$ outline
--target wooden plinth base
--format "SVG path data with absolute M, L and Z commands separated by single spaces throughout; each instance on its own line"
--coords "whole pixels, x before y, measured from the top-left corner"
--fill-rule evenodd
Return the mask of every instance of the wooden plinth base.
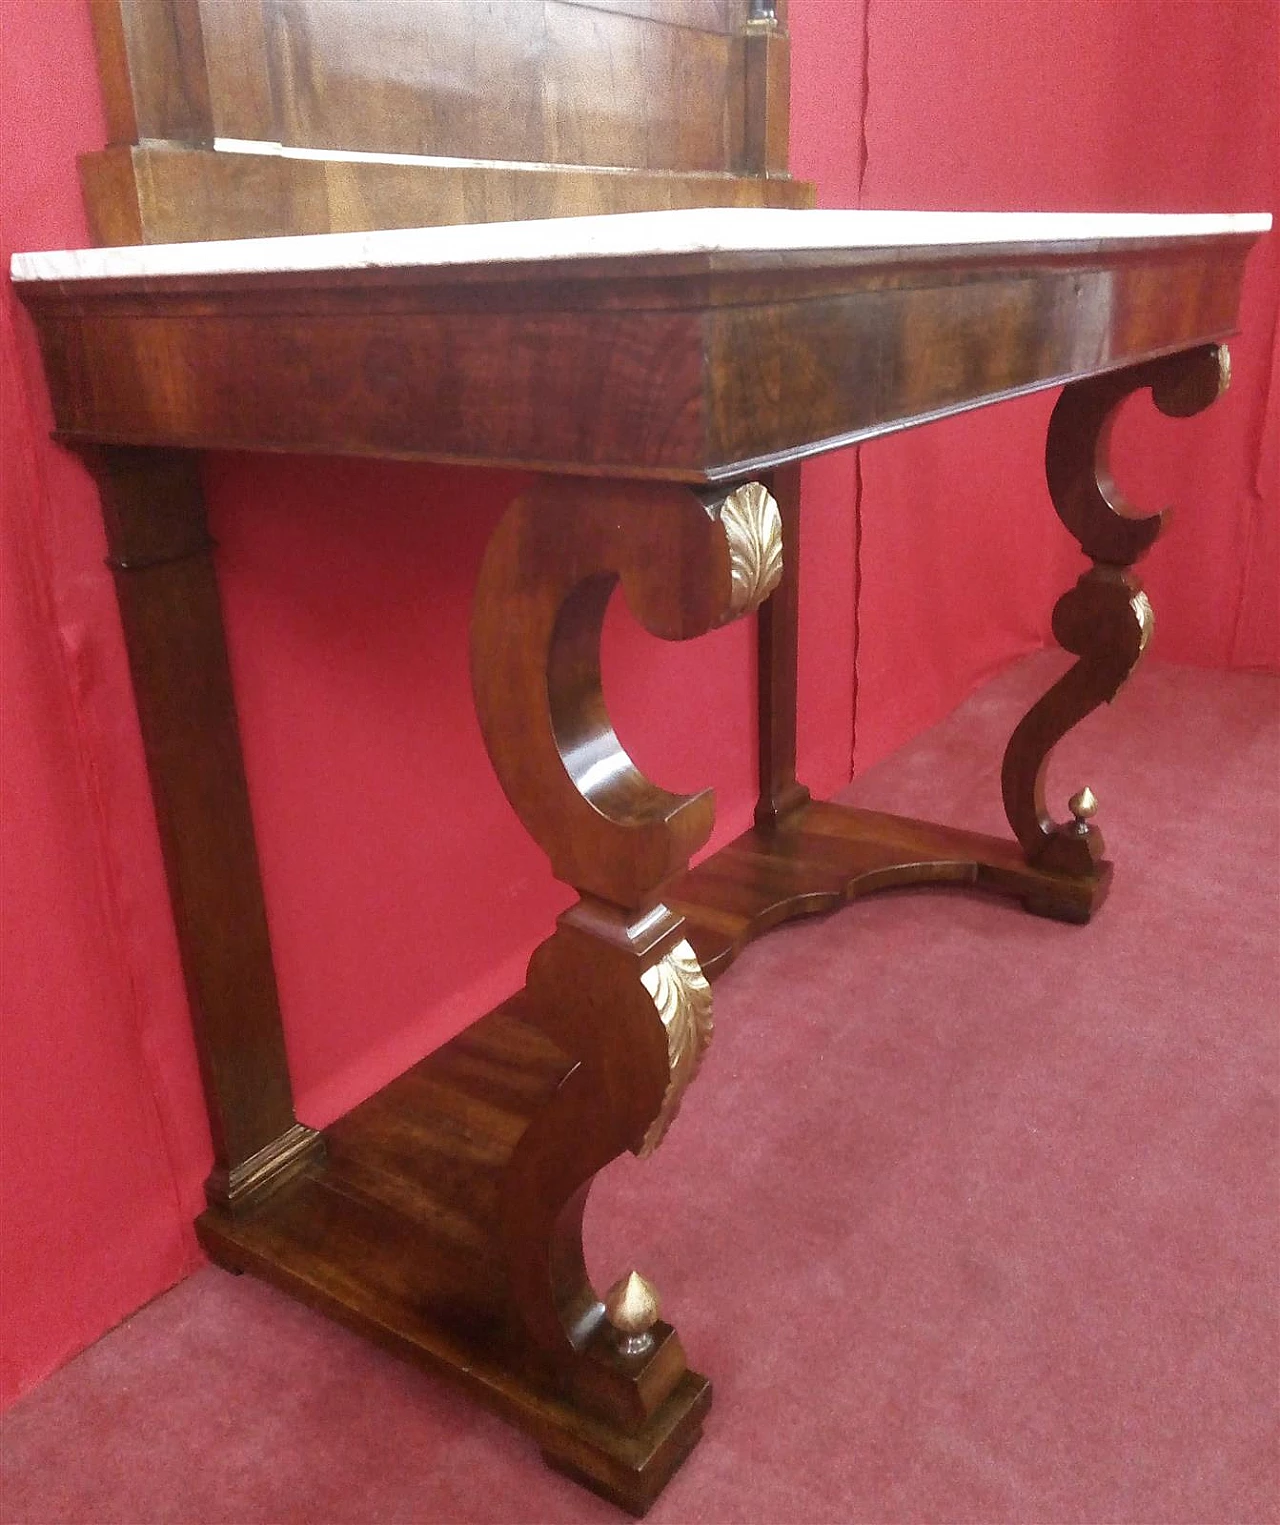
M 688 1371 L 642 1429 L 630 1435 L 573 1405 L 529 1349 L 506 1308 L 503 1273 L 495 1241 L 498 1179 L 512 1146 L 569 1068 L 563 1054 L 521 1016 L 520 996 L 499 1007 L 326 1130 L 327 1159 L 309 1166 L 257 1207 L 238 1215 L 213 1207 L 197 1220 L 199 1239 L 215 1262 L 231 1270 L 252 1272 L 396 1354 L 448 1378 L 533 1436 L 548 1462 L 634 1514 L 643 1514 L 696 1443 L 712 1396 L 708 1380 Z
M 452 1380 L 535 1438 L 549 1463 L 634 1514 L 643 1514 L 697 1442 L 712 1393 L 707 1379 L 688 1371 L 640 1431 L 629 1434 L 574 1404 L 535 1353 L 509 1309 L 497 1220 L 500 1179 L 517 1141 L 573 1068 L 565 1056 L 530 1020 L 525 996 L 516 995 L 326 1130 L 324 1157 L 310 1161 L 266 1199 L 236 1213 L 215 1205 L 197 1221 L 198 1235 L 214 1261 L 232 1270 L 252 1272 L 402 1357 Z M 709 976 L 722 973 L 746 942 L 791 917 L 828 910 L 860 894 L 899 885 L 944 882 L 981 887 L 1016 897 L 1038 913 L 1085 922 L 1104 896 L 1110 869 L 1085 882 L 1047 874 L 1025 866 L 1015 846 L 996 839 L 835 805 L 810 803 L 774 827 L 751 830 L 681 880 L 669 902 L 689 921 L 689 935 Z
M 1076 878 L 1044 872 L 1026 864 L 1017 845 L 1003 839 L 827 802 L 808 802 L 773 826 L 752 828 L 682 878 L 667 895 L 667 903 L 688 920 L 690 940 L 709 980 L 722 973 L 747 943 L 787 920 L 831 910 L 859 896 L 895 887 L 939 883 L 973 887 L 1016 898 L 1033 913 L 1073 923 L 1086 923 L 1106 898 L 1112 868 L 1105 862 L 1094 876 Z

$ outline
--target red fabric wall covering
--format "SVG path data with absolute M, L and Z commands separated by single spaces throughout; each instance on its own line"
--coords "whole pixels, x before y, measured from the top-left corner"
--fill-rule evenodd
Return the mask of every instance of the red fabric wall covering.
M 1176 0 L 978 0 L 960 7 L 935 0 L 868 0 L 865 40 L 846 35 L 834 60 L 832 27 L 853 7 L 796 0 L 791 9 L 798 82 L 794 118 L 800 170 L 821 138 L 825 100 L 859 71 L 858 45 L 864 45 L 868 100 L 861 205 L 991 209 L 1280 210 L 1280 13 L 1271 0 L 1192 6 Z M 1017 655 L 1047 641 L 1051 604 L 1085 564 L 1048 504 L 1042 474 L 1044 429 L 1053 396 L 1038 396 L 863 447 L 862 601 L 857 764 L 865 767 L 951 709 L 966 692 Z M 1164 421 L 1144 397 L 1132 403 L 1116 444 L 1121 473 L 1140 509 L 1179 505 L 1178 521 L 1142 567 L 1156 612 L 1155 655 L 1168 660 L 1220 666 L 1280 667 L 1279 388 L 1267 385 L 1274 361 L 1280 266 L 1274 234 L 1252 254 L 1230 394 L 1194 421 Z M 823 201 L 850 204 L 855 160 L 847 136 L 821 160 Z
M 321 1124 L 515 987 L 527 954 L 567 899 L 510 815 L 484 758 L 466 686 L 466 603 L 483 542 L 517 479 L 387 464 L 244 457 L 210 461 L 207 476 L 270 917 L 301 1116 Z M 28 325 L 5 290 L 15 336 L 3 349 L 5 595 L 4 1084 L 5 1400 L 189 1267 L 208 1147 L 131 699 L 93 495 L 81 468 L 47 441 L 47 403 Z M 1274 207 L 1275 19 L 1272 6 L 993 0 L 961 8 L 915 0 L 792 0 L 794 168 L 817 179 L 827 203 L 907 206 Z M 860 767 L 944 713 L 985 676 L 1046 639 L 1048 613 L 1077 561 L 1044 496 L 1040 465 L 1047 397 L 871 445 L 862 452 L 857 758 Z M 1254 258 L 1232 396 L 1189 425 L 1133 420 L 1125 460 L 1141 504 L 1172 497 L 1188 505 L 1172 539 L 1150 559 L 1162 654 L 1177 659 L 1277 667 L 1275 386 L 1263 429 L 1276 301 L 1274 238 Z M 721 842 L 750 818 L 753 735 L 750 632 L 735 627 L 683 648 L 652 642 L 615 609 L 606 634 L 606 676 L 623 736 L 642 765 L 671 787 L 718 786 Z M 1 17 L 0 102 L 5 116 L 3 251 L 85 243 L 73 156 L 104 141 L 86 14 L 66 0 L 10 0 Z M 857 459 L 851 451 L 805 468 L 800 773 L 823 794 L 847 780 L 854 725 Z
M 0 1280 L 0 1397 L 8 1400 L 199 1262 L 189 1224 L 193 1195 L 180 1189 L 208 1148 L 171 927 L 163 913 L 163 880 L 96 507 L 86 476 L 49 442 L 48 404 L 29 326 L 5 278 L 0 325 L 0 641 L 2 793 L 0 797 Z M 87 16 L 77 7 L 46 0 L 0 10 L 0 107 L 3 137 L 0 243 L 5 269 L 14 248 L 87 242 L 74 171 L 74 154 L 104 142 Z
M 130 1312 L 153 1288 L 173 1283 L 192 1263 L 183 1248 L 164 1126 L 148 1077 L 137 999 L 120 955 L 119 909 L 107 876 L 88 759 L 81 755 L 68 652 L 59 644 L 40 531 L 31 521 L 48 503 L 31 447 L 32 433 L 20 393 L 9 312 L 0 313 L 5 402 L 0 440 L 4 463 L 0 569 L 0 638 L 3 642 L 5 698 L 0 764 L 4 802 L 0 822 L 5 918 L 0 1070 L 4 1077 L 3 1206 L 0 1271 L 6 1333 L 0 1344 L 0 1370 L 7 1392 L 22 1387 Z

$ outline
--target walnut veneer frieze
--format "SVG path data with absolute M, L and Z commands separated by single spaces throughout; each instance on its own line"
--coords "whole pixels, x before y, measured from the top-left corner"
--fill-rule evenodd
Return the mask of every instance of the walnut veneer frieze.
M 59 428 L 68 440 L 382 455 L 696 481 L 725 480 L 951 412 L 1223 338 L 1234 328 L 1245 255 L 1266 218 L 844 213 L 706 209 L 526 224 L 17 257 L 14 274 L 41 327 Z

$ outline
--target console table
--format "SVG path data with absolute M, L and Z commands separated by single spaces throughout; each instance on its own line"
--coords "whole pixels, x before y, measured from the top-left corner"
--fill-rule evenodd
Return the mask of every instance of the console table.
M 1121 501 L 1106 469 L 1106 435 L 1118 405 L 1141 388 L 1170 416 L 1194 415 L 1224 390 L 1246 254 L 1269 217 L 874 213 L 732 208 L 15 256 L 12 275 L 38 326 L 60 439 L 84 456 L 100 489 L 214 1136 L 216 1161 L 198 1234 L 217 1263 L 257 1274 L 399 1354 L 449 1377 L 535 1436 L 549 1461 L 640 1514 L 696 1444 L 711 1395 L 638 1275 L 601 1296 L 584 1272 L 580 1225 L 592 1177 L 624 1150 L 646 1155 L 660 1144 L 712 1039 L 712 980 L 751 939 L 783 921 L 891 885 L 941 881 L 1004 893 L 1038 914 L 1082 922 L 1102 903 L 1110 873 L 1087 789 L 1060 820 L 1044 800 L 1045 762 L 1058 739 L 1122 685 L 1148 641 L 1153 615 L 1132 567 L 1162 528 Z M 475 597 L 471 666 L 478 714 L 493 765 L 512 806 L 578 900 L 532 957 L 524 989 L 323 1132 L 298 1125 L 292 1102 L 199 475 L 198 452 L 219 449 L 344 453 L 532 468 L 542 476 L 509 507 L 488 548 Z M 1054 609 L 1054 634 L 1078 660 L 1016 727 L 1003 762 L 1008 841 L 812 800 L 795 775 L 797 467 L 802 458 L 1022 393 L 1061 384 L 1045 455 L 1051 502 L 1093 564 Z M 760 611 L 760 792 L 755 828 L 690 872 L 714 820 L 711 794 L 672 795 L 639 772 L 614 735 L 601 690 L 598 639 L 617 584 L 652 633 L 679 641 Z

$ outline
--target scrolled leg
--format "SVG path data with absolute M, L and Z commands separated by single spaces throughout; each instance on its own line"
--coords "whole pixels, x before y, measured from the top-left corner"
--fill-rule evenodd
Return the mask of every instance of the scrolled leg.
M 502 1183 L 500 1212 L 513 1316 L 576 1402 L 629 1431 L 643 1427 L 685 1379 L 685 1358 L 673 1330 L 658 1321 L 644 1331 L 613 1324 L 586 1274 L 581 1245 L 582 1212 L 593 1175 L 626 1149 L 644 1155 L 657 1146 L 701 1060 L 712 1031 L 710 992 L 679 918 L 662 903 L 662 891 L 709 836 L 713 822 L 712 794 L 674 795 L 648 780 L 626 754 L 609 720 L 600 683 L 600 634 L 609 597 L 620 582 L 633 611 L 651 633 L 669 639 L 688 639 L 750 612 L 769 594 L 781 575 L 781 526 L 776 503 L 758 483 L 707 496 L 678 485 L 548 479 L 514 503 L 493 537 L 481 572 L 472 627 L 472 670 L 478 717 L 499 781 L 526 827 L 547 853 L 554 873 L 582 895 L 531 959 L 525 993 L 532 1016 L 575 1062 L 549 1104 L 533 1119 L 514 1150 Z
M 1151 607 L 1135 578 L 1120 569 L 1095 566 L 1060 600 L 1053 613 L 1053 631 L 1060 645 L 1080 659 L 1031 709 L 1014 732 L 1005 755 L 1002 780 L 1006 813 L 1029 862 L 1049 871 L 1078 876 L 1098 873 L 1104 852 L 1101 834 L 1084 809 L 1069 822 L 1057 823 L 1046 806 L 1045 779 L 1052 748 L 1083 718 L 1116 695 L 1148 643 L 1153 623 Z
M 637 908 L 656 901 L 658 888 L 680 869 L 711 832 L 711 793 L 677 797 L 644 778 L 621 746 L 604 706 L 600 672 L 600 636 L 608 601 L 620 581 L 631 609 L 654 636 L 686 640 L 748 613 L 770 592 L 781 574 L 780 524 L 776 503 L 755 483 L 707 499 L 678 485 L 546 479 L 511 506 L 490 543 L 481 572 L 472 624 L 472 676 L 478 716 L 491 759 L 510 803 L 548 855 L 556 878 L 615 905 Z
M 668 1125 L 711 1037 L 710 994 L 676 916 L 663 909 L 631 921 L 588 901 L 564 914 L 555 934 L 533 954 L 526 987 L 540 1025 L 577 1061 L 550 1104 L 532 1121 L 514 1153 L 502 1183 L 502 1218 L 509 1283 L 516 1312 L 546 1360 L 583 1405 L 627 1429 L 639 1428 L 669 1394 L 687 1369 L 675 1331 L 661 1324 L 644 1350 L 630 1352 L 588 1278 L 582 1254 L 582 1217 L 592 1177 L 623 1152 L 651 1153 Z
M 1006 813 L 1028 863 L 1048 872 L 1096 883 L 1095 905 L 1102 900 L 1108 873 L 1101 834 L 1091 818 L 1097 804 L 1089 790 L 1083 789 L 1070 801 L 1072 820 L 1059 822 L 1047 810 L 1044 784 L 1052 748 L 1077 722 L 1117 694 L 1149 642 L 1154 622 L 1152 607 L 1130 567 L 1157 540 L 1168 514 L 1139 516 L 1117 491 L 1108 460 L 1109 437 L 1119 406 L 1131 394 L 1149 387 L 1160 410 L 1172 417 L 1188 417 L 1211 404 L 1229 384 L 1229 359 L 1225 346 L 1205 346 L 1069 385 L 1063 391 L 1050 421 L 1046 454 L 1046 477 L 1055 510 L 1095 564 L 1057 604 L 1052 621 L 1055 638 L 1079 660 L 1031 709 L 1014 732 L 1003 759 L 1002 784 Z M 1034 907 L 1059 914 L 1048 901 Z M 1077 919 L 1079 900 L 1072 903 L 1072 919 Z

